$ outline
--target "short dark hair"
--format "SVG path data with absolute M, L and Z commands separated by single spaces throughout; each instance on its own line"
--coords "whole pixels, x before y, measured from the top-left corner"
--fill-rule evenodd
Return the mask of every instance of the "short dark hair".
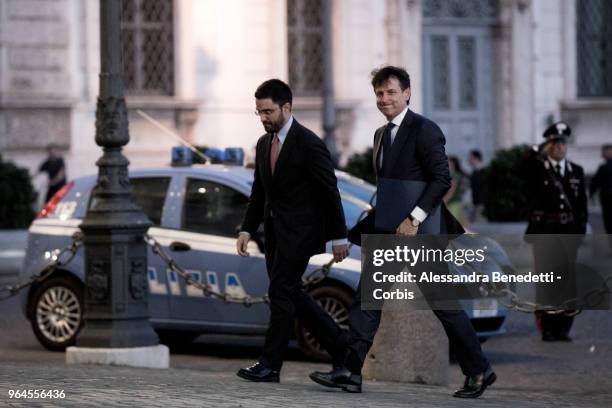
M 257 89 L 254 95 L 256 99 L 264 99 L 269 98 L 276 104 L 282 106 L 287 103 L 292 104 L 292 92 L 289 86 L 284 82 L 278 79 L 271 79 L 262 83 Z
M 612 144 L 604 144 L 602 147 L 602 153 L 606 152 L 608 149 L 612 149 Z
M 381 85 L 392 77 L 398 78 L 402 91 L 410 87 L 410 76 L 404 68 L 393 66 L 388 65 L 378 69 L 373 70 L 371 74 L 372 78 L 371 84 L 375 88 Z
M 482 161 L 482 155 L 480 151 L 480 150 L 475 149 L 470 151 L 470 155 L 475 158 L 481 161 Z

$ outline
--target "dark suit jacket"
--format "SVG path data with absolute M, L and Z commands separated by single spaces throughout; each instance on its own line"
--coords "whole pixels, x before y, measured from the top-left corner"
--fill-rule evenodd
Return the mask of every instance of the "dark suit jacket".
M 333 239 L 341 239 L 346 237 L 346 225 L 336 178 L 330 154 L 325 145 L 314 133 L 298 123 L 295 119 L 288 133 L 277 161 L 274 176 L 272 176 L 270 164 L 270 152 L 272 135 L 268 134 L 261 136 L 257 143 L 254 181 L 248 206 L 241 228 L 254 236 L 260 224 L 264 221 L 264 232 L 266 236 L 266 242 L 271 242 L 267 237 L 273 232 L 280 252 L 289 259 L 300 259 L 324 252 L 326 242 Z
M 605 164 L 600 165 L 595 175 L 592 180 L 590 185 L 589 190 L 591 197 L 598 191 L 600 191 L 600 195 L 602 202 L 612 202 L 612 159 L 608 159 Z M 604 208 L 607 206 L 601 206 Z
M 443 133 L 434 122 L 420 115 L 408 110 L 397 132 L 391 151 L 391 158 L 384 158 L 391 161 L 385 165 L 385 174 L 379 174 L 378 163 L 379 157 L 382 150 L 382 138 L 385 126 L 376 130 L 374 137 L 374 143 L 373 166 L 376 176 L 402 180 L 424 181 L 429 184 L 417 201 L 417 205 L 426 212 L 430 212 L 439 204 L 450 187 L 451 179 L 445 148 L 445 139 Z M 444 234 L 460 234 L 464 232 L 463 228 L 442 203 L 440 232 Z M 374 224 L 375 211 L 371 211 L 369 215 L 354 227 L 349 234 L 349 239 L 354 243 L 360 243 L 359 234 L 375 233 Z
M 526 181 L 526 188 L 529 201 L 530 217 L 526 234 L 585 234 L 588 215 L 586 191 L 583 168 L 575 163 L 566 160 L 565 174 L 563 178 L 558 177 L 548 160 L 541 158 L 533 157 L 526 164 L 527 174 Z M 563 213 L 572 215 L 573 222 L 562 223 L 550 218 Z

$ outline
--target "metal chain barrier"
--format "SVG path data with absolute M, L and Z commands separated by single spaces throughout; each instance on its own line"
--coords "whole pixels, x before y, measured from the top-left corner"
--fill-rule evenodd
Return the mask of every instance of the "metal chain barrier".
M 242 304 L 247 307 L 259 303 L 270 303 L 270 297 L 266 294 L 259 297 L 243 296 L 245 297 L 238 297 L 215 291 L 211 285 L 200 282 L 193 279 L 190 273 L 186 271 L 169 256 L 160 244 L 150 234 L 145 234 L 145 242 L 152 248 L 153 252 L 161 258 L 171 270 L 175 272 L 185 280 L 187 284 L 191 285 L 203 291 L 205 296 L 212 296 L 221 300 L 227 303 Z M 307 274 L 303 279 L 302 283 L 303 287 L 308 287 L 316 284 L 322 281 L 329 275 L 331 268 L 336 262 L 332 256 L 332 259 L 320 267 Z M 363 210 L 358 218 L 357 222 L 361 221 L 367 214 L 370 210 Z M 354 244 L 349 242 L 348 249 L 349 253 Z M 375 192 L 370 199 L 370 206 L 376 194 Z
M 148 234 L 145 234 L 145 241 L 152 249 L 153 253 L 159 256 L 167 265 L 169 269 L 175 272 L 185 280 L 187 284 L 191 285 L 203 291 L 205 296 L 212 296 L 221 300 L 227 303 L 233 303 L 242 304 L 245 306 L 251 306 L 252 304 L 263 303 L 271 303 L 267 294 L 260 297 L 252 297 L 248 296 L 242 297 L 237 297 L 222 293 L 214 290 L 211 285 L 202 283 L 193 279 L 192 275 L 176 263 L 164 250 L 157 240 Z
M 602 303 L 606 296 L 612 294 L 612 274 L 603 281 L 601 287 L 590 291 L 580 298 L 569 299 L 558 306 L 544 305 L 533 302 L 521 300 L 517 294 L 509 289 L 497 287 L 491 283 L 483 284 L 480 288 L 483 296 L 510 297 L 508 302 L 501 301 L 502 306 L 508 309 L 526 313 L 543 312 L 549 314 L 563 314 L 574 317 L 585 309 L 592 308 Z M 238 297 L 216 291 L 211 285 L 197 281 L 168 255 L 159 242 L 149 234 L 145 234 L 144 240 L 161 259 L 167 264 L 168 268 L 175 272 L 189 284 L 203 291 L 206 296 L 212 296 L 227 303 L 242 304 L 247 307 L 259 303 L 270 303 L 270 299 L 267 294 L 257 297 L 246 296 Z M 66 265 L 72 261 L 79 249 L 83 245 L 82 232 L 76 232 L 72 237 L 72 243 L 63 249 L 54 251 L 51 256 L 52 261 L 39 273 L 31 276 L 26 282 L 0 287 L 0 301 L 11 298 L 25 288 L 42 281 L 48 277 L 58 268 Z M 332 256 L 332 259 L 320 267 L 310 272 L 303 279 L 303 287 L 308 287 L 319 283 L 329 275 L 331 268 L 336 262 Z M 358 219 L 359 223 L 369 210 L 363 210 Z M 350 243 L 348 247 L 349 253 L 354 244 Z M 376 193 L 375 192 L 370 201 L 371 206 Z
M 215 291 L 211 285 L 200 282 L 193 279 L 190 273 L 186 271 L 172 259 L 158 242 L 151 235 L 145 234 L 145 242 L 152 248 L 153 252 L 161 258 L 165 262 L 169 269 L 175 272 L 185 280 L 187 284 L 191 285 L 203 291 L 205 296 L 212 296 L 221 300 L 227 303 L 242 304 L 247 307 L 259 303 L 270 303 L 270 297 L 266 294 L 259 297 L 243 296 L 245 297 L 238 297 Z M 331 268 L 336 262 L 332 256 L 332 259 L 320 267 L 310 272 L 303 279 L 302 283 L 303 287 L 308 287 L 316 284 L 322 281 L 329 275 Z M 367 214 L 368 210 L 364 210 L 361 214 L 358 220 L 359 221 Z M 349 253 L 354 244 L 348 244 Z
M 27 281 L 20 283 L 3 287 L 0 288 L 0 301 L 8 299 L 14 296 L 25 288 L 42 281 L 48 277 L 58 268 L 66 265 L 72 261 L 76 255 L 79 249 L 83 245 L 82 232 L 77 232 L 72 235 L 72 243 L 68 246 L 60 250 L 60 249 L 54 251 L 51 256 L 52 262 L 47 265 L 40 273 L 32 275 Z
M 576 297 L 565 301 L 558 306 L 546 305 L 542 305 L 534 302 L 522 301 L 514 291 L 506 288 L 498 288 L 490 282 L 482 285 L 480 288 L 484 296 L 493 295 L 503 297 L 510 296 L 509 302 L 499 302 L 505 307 L 511 310 L 527 313 L 542 312 L 547 314 L 556 315 L 576 316 L 586 309 L 592 309 L 601 304 L 604 300 L 606 295 L 612 294 L 612 274 L 602 281 L 601 287 L 592 290 L 588 292 L 580 298 Z

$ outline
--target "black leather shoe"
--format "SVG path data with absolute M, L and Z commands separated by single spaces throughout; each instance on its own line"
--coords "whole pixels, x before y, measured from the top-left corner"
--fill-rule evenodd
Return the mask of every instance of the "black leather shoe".
M 322 372 L 313 372 L 308 376 L 315 382 L 326 387 L 340 388 L 345 391 L 352 393 L 361 393 L 362 379 L 361 375 L 351 373 L 346 367 L 335 367 L 332 371 L 326 373 Z
M 236 375 L 244 379 L 256 382 L 279 382 L 279 370 L 274 370 L 258 362 L 251 366 L 246 368 L 241 368 Z
M 491 367 L 489 366 L 486 371 L 482 373 L 475 376 L 467 377 L 466 378 L 463 388 L 456 391 L 453 395 L 454 397 L 463 398 L 477 398 L 482 395 L 486 388 L 494 383 L 497 378 Z
M 551 332 L 544 332 L 542 335 L 542 341 L 551 342 L 557 341 L 559 339 Z

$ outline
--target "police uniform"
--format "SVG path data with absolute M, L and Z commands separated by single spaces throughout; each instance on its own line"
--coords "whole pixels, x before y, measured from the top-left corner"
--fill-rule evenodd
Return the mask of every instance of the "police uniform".
M 529 222 L 526 232 L 529 242 L 533 243 L 535 269 L 538 273 L 554 271 L 563 277 L 561 281 L 545 287 L 538 287 L 538 291 L 547 291 L 545 298 L 548 304 L 558 305 L 575 296 L 576 288 L 574 270 L 577 253 L 582 236 L 586 232 L 587 214 L 587 202 L 583 168 L 575 163 L 565 159 L 558 162 L 548 156 L 539 154 L 528 161 L 526 183 L 529 205 Z M 572 311 L 567 309 L 566 313 L 552 315 L 542 312 L 536 312 L 536 318 L 542 331 L 542 339 L 546 341 L 570 341 L 569 334 L 573 320 Z M 545 130 L 543 136 L 546 140 L 544 144 L 559 142 L 565 143 L 572 131 L 565 122 L 557 122 Z M 559 236 L 534 237 L 529 238 L 529 234 L 550 234 Z M 557 302 L 550 302 L 551 297 Z

